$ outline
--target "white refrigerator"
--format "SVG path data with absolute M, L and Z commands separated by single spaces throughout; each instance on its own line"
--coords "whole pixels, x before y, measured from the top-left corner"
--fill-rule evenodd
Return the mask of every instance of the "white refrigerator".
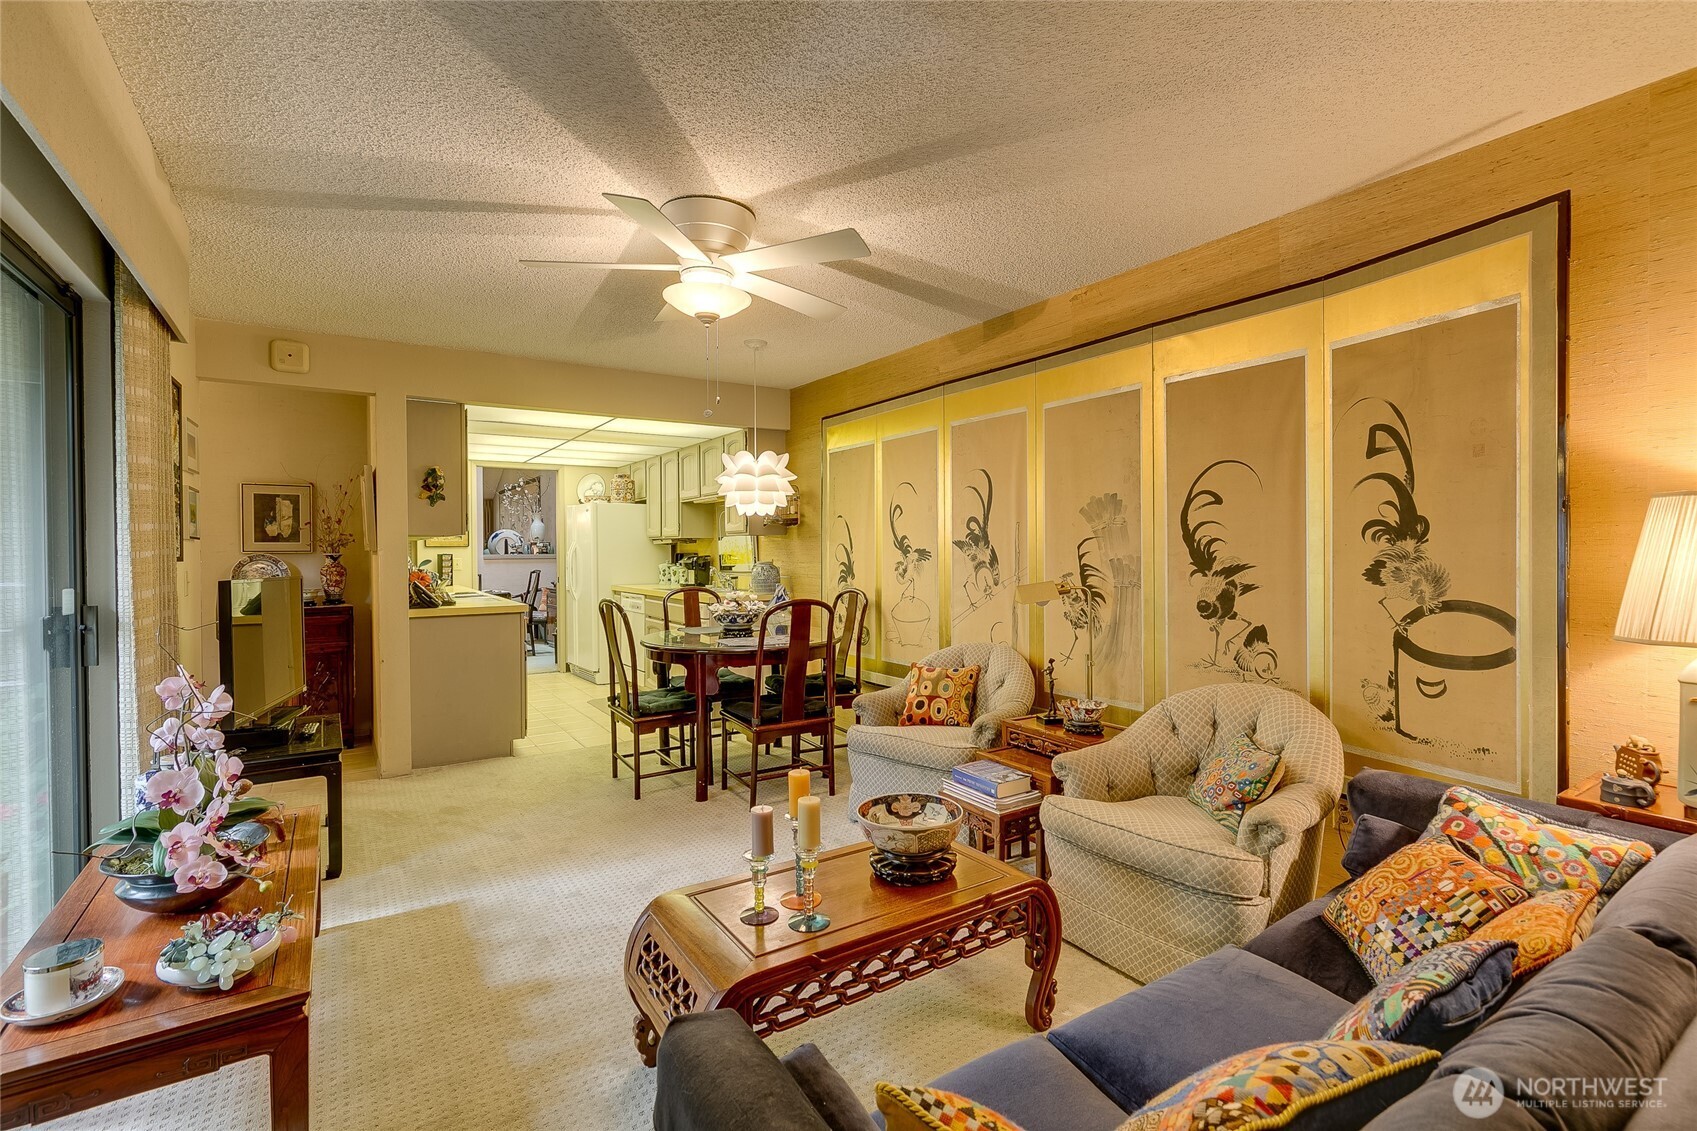
M 657 584 L 657 567 L 670 559 L 669 548 L 649 541 L 645 504 L 597 503 L 564 507 L 565 546 L 564 578 L 561 589 L 565 647 L 561 653 L 561 668 L 600 685 L 610 680 L 607 649 L 598 614 L 598 601 L 611 598 L 614 584 Z M 645 626 L 632 620 L 633 639 L 640 641 Z

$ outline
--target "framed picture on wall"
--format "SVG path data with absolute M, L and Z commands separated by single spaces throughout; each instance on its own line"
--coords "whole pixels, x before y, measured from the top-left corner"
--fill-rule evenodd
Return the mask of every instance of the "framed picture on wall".
M 245 552 L 310 553 L 313 549 L 311 518 L 316 514 L 313 484 L 243 483 L 241 487 L 240 519 L 242 523 L 242 548 Z
M 198 424 L 191 418 L 185 418 L 182 436 L 182 468 L 185 473 L 199 475 L 199 455 Z
M 189 540 L 200 540 L 199 517 L 198 513 L 199 499 L 199 490 L 194 486 L 185 487 L 184 498 L 186 535 Z

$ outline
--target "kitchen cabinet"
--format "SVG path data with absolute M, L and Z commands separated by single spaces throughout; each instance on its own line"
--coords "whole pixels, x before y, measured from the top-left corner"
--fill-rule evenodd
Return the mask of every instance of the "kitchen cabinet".
M 717 479 L 722 470 L 721 453 L 724 449 L 720 440 L 716 438 L 698 445 L 697 453 L 700 470 L 700 497 L 704 499 L 713 499 L 718 497 L 718 484 Z
M 674 451 L 660 455 L 660 538 L 677 538 L 681 521 L 681 486 L 679 474 L 680 452 Z
M 698 446 L 682 449 L 675 453 L 679 462 L 679 482 L 680 498 L 684 500 L 695 500 L 701 496 L 701 464 Z
M 642 465 L 644 486 L 642 496 L 645 502 L 647 522 L 646 527 L 648 536 L 652 539 L 660 539 L 662 528 L 662 510 L 661 506 L 662 490 L 660 463 L 660 457 L 656 456 L 645 460 Z
M 407 535 L 412 538 L 439 537 L 465 537 L 468 532 L 468 511 L 466 427 L 464 407 L 460 403 L 409 398 L 407 404 L 407 453 L 409 494 Z M 434 466 L 443 476 L 445 498 L 433 505 L 418 495 L 419 488 L 428 470 Z
M 628 466 L 625 470 L 631 477 L 634 485 L 634 500 L 638 502 L 646 501 L 647 495 L 647 462 L 638 462 Z

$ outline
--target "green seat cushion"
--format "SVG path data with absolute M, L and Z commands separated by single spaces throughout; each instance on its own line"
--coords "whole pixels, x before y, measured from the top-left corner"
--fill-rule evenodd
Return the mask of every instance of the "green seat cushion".
M 639 692 L 637 699 L 637 715 L 656 715 L 695 710 L 695 695 L 676 686 Z
M 755 684 L 753 677 L 728 668 L 721 668 L 718 674 L 720 699 L 753 699 Z
M 753 725 L 753 703 L 751 699 L 742 701 L 726 703 L 721 706 L 723 713 L 747 725 Z M 804 700 L 804 712 L 807 717 L 823 717 L 831 714 L 834 707 L 823 698 L 809 698 Z M 782 704 L 774 701 L 762 701 L 760 722 L 769 724 L 780 721 L 782 717 Z

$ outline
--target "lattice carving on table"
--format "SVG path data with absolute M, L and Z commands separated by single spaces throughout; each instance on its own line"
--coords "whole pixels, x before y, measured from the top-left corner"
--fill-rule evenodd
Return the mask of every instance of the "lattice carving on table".
M 817 974 L 798 984 L 755 996 L 745 1014 L 755 1032 L 762 1036 L 783 1030 L 897 986 L 990 948 L 1027 936 L 1030 926 L 1025 903 L 998 908 L 971 921 L 879 952 Z
M 675 964 L 656 940 L 651 935 L 645 937 L 638 950 L 635 968 L 649 997 L 658 1005 L 667 1021 L 682 1014 L 693 1012 L 700 998 L 684 974 Z

